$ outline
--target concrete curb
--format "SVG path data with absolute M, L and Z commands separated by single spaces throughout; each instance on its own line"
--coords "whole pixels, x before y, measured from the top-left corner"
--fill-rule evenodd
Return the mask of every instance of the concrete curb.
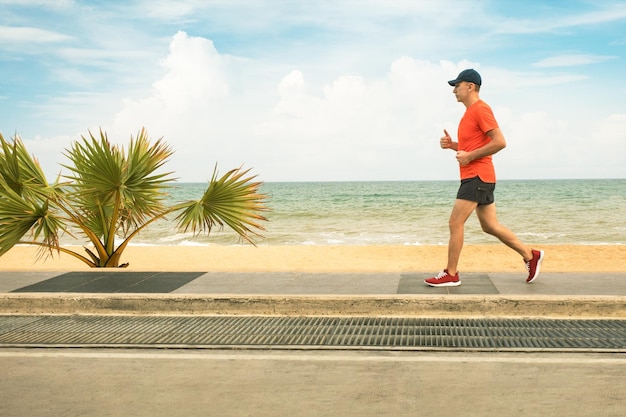
M 298 295 L 211 295 L 133 294 L 34 293 L 0 294 L 0 315 L 39 315 L 43 314 L 58 315 L 83 314 L 106 315 L 260 315 L 293 316 L 442 317 L 512 317 L 616 319 L 626 319 L 626 296 L 566 296 L 492 295 L 435 295 L 431 296 L 417 295 L 358 295 L 342 296 Z

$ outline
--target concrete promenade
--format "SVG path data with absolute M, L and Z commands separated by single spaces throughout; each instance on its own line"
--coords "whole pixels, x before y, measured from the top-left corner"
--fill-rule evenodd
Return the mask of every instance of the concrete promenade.
M 391 416 L 455 417 L 514 416 L 622 417 L 626 408 L 626 360 L 623 356 L 602 354 L 529 353 L 387 352 L 202 350 L 198 351 L 155 350 L 33 349 L 28 350 L 0 349 L 0 364 L 4 376 L 0 380 L 0 415 L 10 417 L 108 416 L 167 417 L 247 416 L 266 417 L 351 416 L 368 417 Z
M 78 314 L 210 314 L 337 315 L 452 316 L 457 315 L 492 316 L 533 316 L 626 318 L 626 273 L 544 273 L 532 284 L 525 283 L 523 274 L 505 273 L 471 273 L 462 275 L 463 284 L 458 287 L 432 288 L 422 283 L 427 273 L 378 273 L 360 274 L 338 273 L 235 273 L 201 272 L 196 273 L 111 271 L 62 272 L 0 272 L 0 314 Z
M 186 416 L 427 416 L 591 416 L 622 417 L 626 408 L 626 356 L 618 353 L 560 352 L 463 352 L 339 350 L 195 349 L 33 349 L 0 347 L 0 416 L 56 417 L 61 416 Z M 430 288 L 421 283 L 428 273 L 375 274 L 220 273 L 178 274 L 91 271 L 84 273 L 0 272 L 0 314 L 162 314 L 387 315 L 556 317 L 626 319 L 626 273 L 601 274 L 545 273 L 534 284 L 525 284 L 523 274 L 464 274 L 461 288 Z

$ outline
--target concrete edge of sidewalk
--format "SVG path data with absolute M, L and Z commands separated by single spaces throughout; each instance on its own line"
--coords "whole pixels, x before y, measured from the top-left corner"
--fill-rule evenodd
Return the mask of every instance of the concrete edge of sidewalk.
M 262 315 L 295 316 L 444 317 L 519 317 L 595 319 L 626 319 L 626 296 L 482 295 L 339 295 L 335 296 L 321 295 L 251 295 L 205 294 L 201 295 L 171 294 L 95 294 L 73 293 L 12 293 L 0 295 L 0 315 L 62 315 L 83 314 L 106 315 Z

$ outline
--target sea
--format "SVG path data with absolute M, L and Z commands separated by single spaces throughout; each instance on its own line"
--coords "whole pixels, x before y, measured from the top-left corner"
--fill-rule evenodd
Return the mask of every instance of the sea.
M 262 223 L 266 230 L 262 232 L 263 238 L 256 241 L 258 245 L 446 245 L 448 240 L 448 219 L 459 185 L 458 181 L 382 181 L 378 182 L 269 182 L 262 185 L 261 192 L 269 196 L 266 204 L 270 210 L 264 214 L 268 221 Z M 515 232 L 522 241 L 528 244 L 626 245 L 626 179 L 573 179 L 569 180 L 499 180 L 495 192 L 498 217 L 501 223 Z M 215 229 L 208 235 L 195 236 L 176 230 L 174 216 L 155 222 L 132 239 L 131 245 L 181 246 L 246 245 L 231 229 Z M 207 183 L 178 183 L 169 191 L 168 204 L 200 198 Z M 481 231 L 477 218 L 474 214 L 466 223 L 465 242 L 471 244 L 499 243 L 496 239 Z

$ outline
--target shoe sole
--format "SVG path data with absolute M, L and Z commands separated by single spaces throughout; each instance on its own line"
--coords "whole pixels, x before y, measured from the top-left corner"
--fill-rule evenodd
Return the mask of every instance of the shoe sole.
M 540 252 L 539 260 L 538 260 L 534 276 L 530 279 L 527 280 L 526 283 L 529 284 L 533 282 L 539 275 L 540 271 L 540 269 L 544 256 L 544 251 L 542 250 L 538 251 Z
M 435 284 L 429 283 L 426 281 L 424 281 L 425 284 L 430 286 L 433 287 L 453 287 L 460 286 L 462 281 L 444 283 L 440 284 Z

